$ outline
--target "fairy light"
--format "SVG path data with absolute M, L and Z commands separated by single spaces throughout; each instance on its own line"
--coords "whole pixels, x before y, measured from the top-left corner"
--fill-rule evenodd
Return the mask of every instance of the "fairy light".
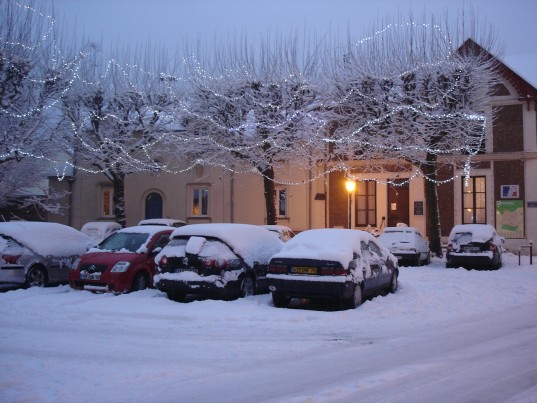
M 460 146 L 444 149 L 414 145 L 386 145 L 364 140 L 356 137 L 366 130 L 401 112 L 412 112 L 426 119 L 440 121 L 455 118 L 479 122 L 482 126 L 479 143 L 485 138 L 486 119 L 481 115 L 461 113 L 437 114 L 429 111 L 434 111 L 461 86 L 460 81 L 456 78 L 434 103 L 430 104 L 419 100 L 412 105 L 389 106 L 390 111 L 378 118 L 370 120 L 348 134 L 336 139 L 322 135 L 329 123 L 314 113 L 301 110 L 293 110 L 294 103 L 301 100 L 302 92 L 310 90 L 309 82 L 300 75 L 291 74 L 280 82 L 264 83 L 265 88 L 273 86 L 275 91 L 280 91 L 283 85 L 297 83 L 297 87 L 283 103 L 255 99 L 253 94 L 227 95 L 215 90 L 219 83 L 242 76 L 255 81 L 248 68 L 242 66 L 235 69 L 226 69 L 218 75 L 210 75 L 202 67 L 200 62 L 194 58 L 183 60 L 184 65 L 191 67 L 187 78 L 167 74 L 163 72 L 152 73 L 135 64 L 121 64 L 115 59 L 107 60 L 104 71 L 94 83 L 81 76 L 82 61 L 88 54 L 81 53 L 72 62 L 58 64 L 59 68 L 51 79 L 57 80 L 69 77 L 66 86 L 56 98 L 43 107 L 34 107 L 23 113 L 15 113 L 5 108 L 0 108 L 1 115 L 22 119 L 56 106 L 80 82 L 85 85 L 98 86 L 117 70 L 126 80 L 126 85 L 136 90 L 137 85 L 130 79 L 135 71 L 160 80 L 167 88 L 172 100 L 177 102 L 178 110 L 190 117 L 203 121 L 219 134 L 226 133 L 242 137 L 249 130 L 263 129 L 267 131 L 281 131 L 291 124 L 303 119 L 308 119 L 315 130 L 301 143 L 289 145 L 280 144 L 273 138 L 254 138 L 239 144 L 228 145 L 219 140 L 217 135 L 207 134 L 198 138 L 176 135 L 173 140 L 180 143 L 207 142 L 226 152 L 248 152 L 269 144 L 279 150 L 292 151 L 297 148 L 303 148 L 305 154 L 317 142 L 353 145 L 386 151 L 404 152 L 408 150 L 443 155 L 465 152 L 467 156 L 463 170 L 464 177 L 469 178 L 471 167 L 471 157 L 478 152 L 478 147 Z M 143 160 L 133 156 L 125 145 L 108 137 L 99 145 L 91 145 L 82 134 L 92 118 L 100 121 L 115 120 L 118 124 L 129 123 L 111 113 L 100 116 L 86 116 L 78 126 L 72 123 L 71 128 L 75 137 L 87 151 L 94 153 L 106 152 L 111 145 L 118 150 L 118 155 L 109 162 L 109 166 L 128 165 L 141 172 L 158 170 L 175 174 L 188 172 L 199 164 L 217 167 L 233 173 L 254 173 L 264 176 L 257 168 L 241 169 L 201 157 L 181 169 L 172 169 L 166 164 L 153 161 L 151 148 L 169 140 L 171 133 L 158 133 L 146 144 L 141 145 Z M 241 101 L 248 97 L 253 108 L 269 109 L 283 115 L 281 121 L 275 122 L 257 121 L 253 123 L 245 121 L 230 127 L 220 123 L 210 114 L 198 114 L 174 92 L 173 84 L 183 84 L 194 81 L 214 97 L 229 103 Z M 421 64 L 391 77 L 382 78 L 389 80 L 401 79 L 420 70 L 443 66 L 452 56 L 452 43 L 438 25 L 408 23 L 404 24 L 390 24 L 375 33 L 356 42 L 357 48 L 392 30 L 404 28 L 421 29 L 434 29 L 446 42 L 446 60 Z M 303 184 L 323 178 L 333 171 L 349 171 L 349 166 L 328 166 L 308 179 L 295 182 L 269 178 L 279 184 Z M 90 173 L 105 173 L 107 168 L 100 169 L 77 166 L 67 159 L 63 164 L 63 169 L 55 168 L 58 180 L 63 180 L 69 167 Z M 354 96 L 380 103 L 384 101 L 365 94 L 354 87 L 340 98 L 333 101 L 333 105 L 343 105 Z M 53 17 L 38 13 L 40 17 L 45 18 L 50 22 L 50 26 L 37 45 L 32 46 L 20 43 L 13 43 L 0 38 L 6 44 L 30 50 L 34 49 L 50 37 L 54 23 Z M 18 154 L 22 156 L 43 159 L 58 163 L 51 158 L 25 151 L 19 148 L 14 148 L 1 155 L 0 159 L 10 158 Z M 156 110 L 147 110 L 147 114 L 156 114 L 171 124 L 180 122 L 181 117 Z M 417 168 L 407 180 L 422 177 L 439 185 L 455 179 L 458 175 L 446 180 L 439 181 L 423 175 Z M 28 78 L 33 83 L 42 84 L 47 80 L 36 78 Z M 389 181 L 371 178 L 379 183 L 398 185 Z M 30 7 L 16 4 L 32 12 L 38 12 Z M 135 91 L 141 96 L 144 91 Z M 396 88 L 395 94 L 402 96 Z M 326 105 L 319 103 L 320 109 Z M 60 62 L 54 58 L 54 63 Z

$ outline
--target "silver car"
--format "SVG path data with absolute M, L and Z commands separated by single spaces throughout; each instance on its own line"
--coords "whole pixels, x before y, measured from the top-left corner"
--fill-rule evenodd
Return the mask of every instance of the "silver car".
M 71 227 L 62 224 L 43 222 L 0 222 L 0 283 L 28 286 L 45 286 L 51 284 L 67 283 L 69 269 L 73 261 L 80 255 L 96 244 L 93 239 Z

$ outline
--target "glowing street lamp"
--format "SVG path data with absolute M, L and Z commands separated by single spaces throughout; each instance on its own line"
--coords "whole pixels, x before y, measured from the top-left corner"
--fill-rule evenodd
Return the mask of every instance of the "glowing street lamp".
M 354 180 L 348 179 L 345 183 L 346 189 L 348 193 L 348 228 L 351 229 L 351 211 L 352 199 L 352 195 L 355 191 L 356 187 L 356 183 Z

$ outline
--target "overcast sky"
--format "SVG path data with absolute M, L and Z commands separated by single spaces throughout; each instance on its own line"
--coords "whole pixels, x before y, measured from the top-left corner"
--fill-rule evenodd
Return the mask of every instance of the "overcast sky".
M 453 20 L 465 10 L 473 9 L 477 14 L 481 27 L 492 27 L 503 50 L 502 56 L 505 61 L 536 86 L 537 10 L 537 0 L 295 0 L 45 0 L 54 6 L 58 18 L 77 31 L 77 36 L 85 35 L 101 42 L 106 46 L 117 43 L 134 45 L 149 42 L 166 46 L 173 50 L 187 39 L 199 38 L 204 42 L 212 43 L 214 39 L 243 34 L 256 38 L 279 32 L 301 31 L 315 32 L 318 37 L 329 31 L 345 33 L 349 30 L 358 39 L 365 37 L 373 25 L 384 19 L 393 19 L 399 15 L 406 17 L 412 13 L 415 19 L 448 17 Z

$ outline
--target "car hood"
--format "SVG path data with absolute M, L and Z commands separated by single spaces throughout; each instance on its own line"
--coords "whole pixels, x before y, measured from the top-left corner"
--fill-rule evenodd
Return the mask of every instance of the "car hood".
M 109 252 L 97 252 L 87 253 L 81 256 L 81 263 L 104 264 L 108 265 L 118 263 L 116 262 L 125 261 L 132 262 L 137 260 L 144 259 L 145 255 L 141 254 L 133 253 L 119 253 L 113 252 L 107 251 Z

